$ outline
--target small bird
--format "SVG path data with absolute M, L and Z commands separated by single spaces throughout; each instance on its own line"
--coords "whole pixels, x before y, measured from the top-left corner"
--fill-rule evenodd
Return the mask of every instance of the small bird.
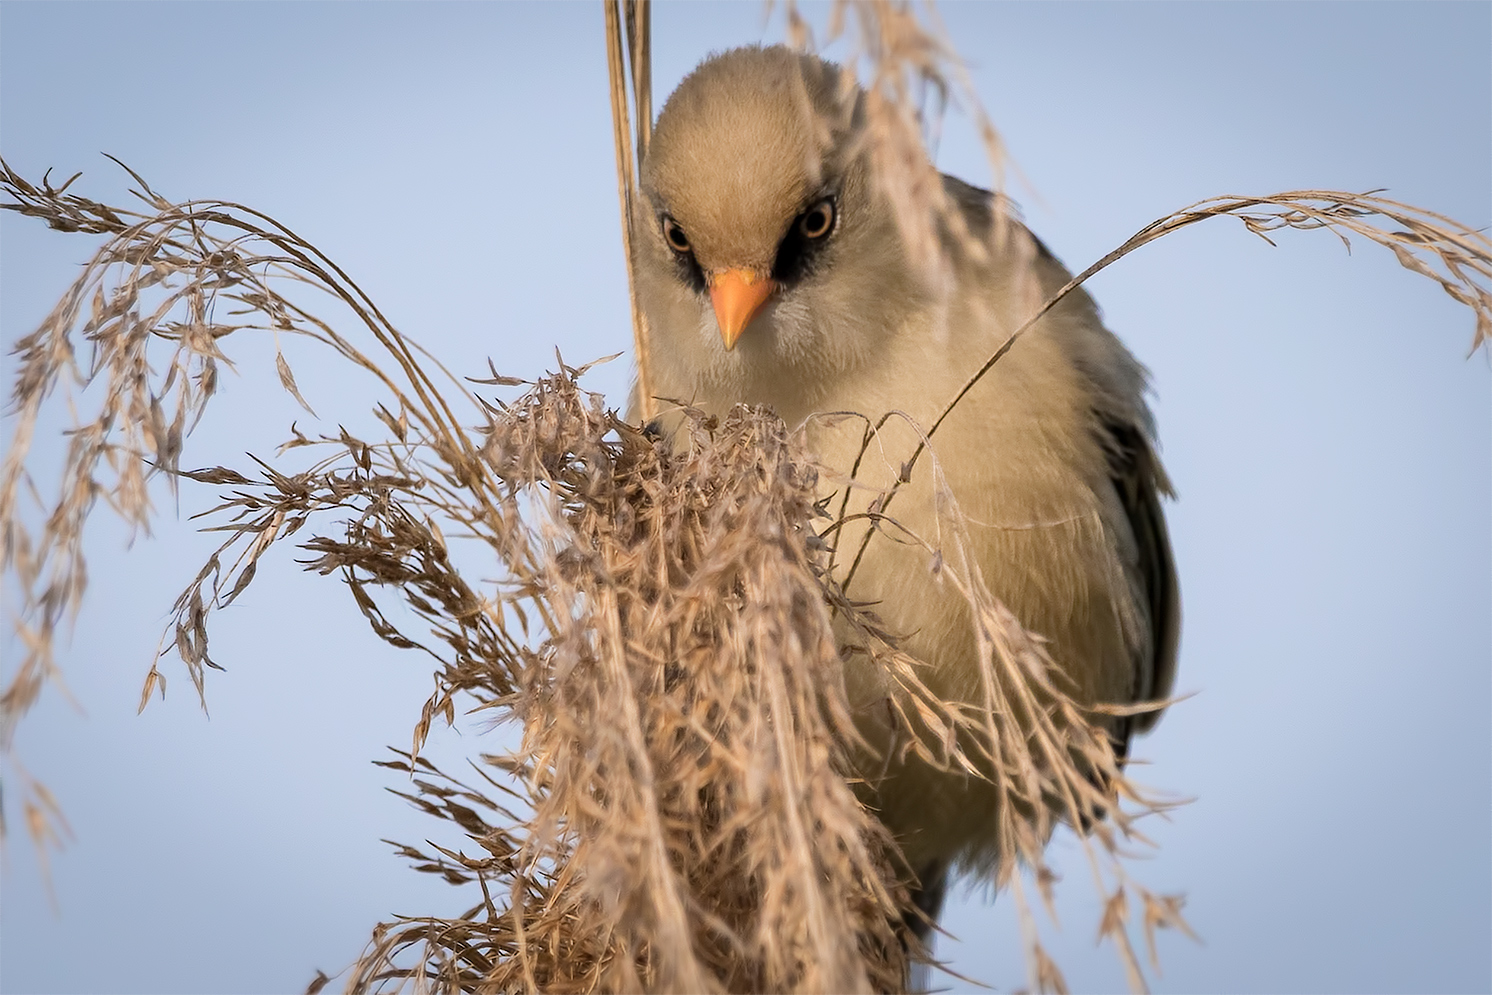
M 844 476 L 860 454 L 865 423 L 812 415 L 828 412 L 901 413 L 887 422 L 863 459 L 861 505 L 896 480 L 919 438 L 970 376 L 1070 275 L 1034 236 L 1012 219 L 997 239 L 994 195 L 946 175 L 942 186 L 971 236 L 990 250 L 970 253 L 945 229 L 946 279 L 930 279 L 901 230 L 867 140 L 863 96 L 834 64 L 782 47 L 747 47 L 712 56 L 695 69 L 665 103 L 642 165 L 633 249 L 638 301 L 650 327 L 652 393 L 723 416 L 736 403 L 772 406 L 790 427 L 804 425 L 814 458 Z M 951 492 L 966 520 L 965 546 L 991 592 L 1030 630 L 1041 635 L 1083 705 L 1163 700 L 1172 686 L 1178 645 L 1179 595 L 1160 498 L 1171 490 L 1155 452 L 1145 370 L 1101 321 L 1094 303 L 1079 290 L 1034 325 L 952 411 L 889 514 L 936 546 L 940 520 L 938 486 Z M 934 768 L 908 753 L 866 777 L 862 795 L 897 839 L 917 879 L 916 903 L 935 920 L 950 870 L 988 867 L 994 859 L 994 791 L 986 780 Z M 946 700 L 979 703 L 981 686 L 970 609 L 962 594 L 935 579 L 927 546 L 880 537 L 867 548 L 848 594 L 869 602 L 911 655 L 931 665 L 927 685 Z M 845 677 L 867 738 L 885 748 L 889 734 L 875 702 L 892 692 L 874 666 L 850 656 Z M 1153 712 L 1106 719 L 1117 756 L 1158 718 Z M 840 549 L 854 552 L 849 533 L 840 533 Z M 926 922 L 907 924 L 925 939 Z

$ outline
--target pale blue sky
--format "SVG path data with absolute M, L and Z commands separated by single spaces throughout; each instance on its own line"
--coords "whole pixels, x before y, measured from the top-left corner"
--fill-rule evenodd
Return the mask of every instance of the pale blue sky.
M 1154 888 L 1187 891 L 1189 916 L 1205 943 L 1163 936 L 1161 991 L 1485 991 L 1492 987 L 1492 394 L 1485 355 L 1466 359 L 1471 315 L 1366 243 L 1348 257 L 1328 234 L 1286 233 L 1275 249 L 1220 220 L 1141 251 L 1092 282 L 1108 322 L 1154 372 L 1163 452 L 1182 499 L 1169 510 L 1186 603 L 1179 690 L 1198 692 L 1136 746 L 1148 784 L 1199 799 L 1153 830 L 1162 848 L 1134 871 Z M 598 4 L 43 4 L 0 4 L 0 153 L 25 176 L 86 171 L 78 190 L 109 201 L 126 186 L 101 151 L 121 157 L 170 198 L 221 197 L 262 208 L 315 242 L 355 277 L 395 323 L 461 373 L 541 374 L 558 346 L 571 362 L 625 349 L 629 344 Z M 119 528 L 101 522 L 92 537 L 92 590 L 63 663 L 82 715 L 53 691 L 17 737 L 20 760 L 61 798 L 77 838 L 53 863 L 60 914 L 49 909 L 29 844 L 17 835 L 4 858 L 0 985 L 6 992 L 293 991 L 352 960 L 379 917 L 458 911 L 469 898 L 407 870 L 380 842 L 445 831 L 382 790 L 398 780 L 368 763 L 406 738 L 431 683 L 423 661 L 377 643 L 333 582 L 305 576 L 283 555 L 219 621 L 207 719 L 176 668 L 169 699 L 135 716 L 138 689 L 172 600 L 211 546 L 185 519 L 211 498 L 189 490 L 152 539 L 127 548 Z M 1152 219 L 1207 195 L 1303 188 L 1376 189 L 1483 227 L 1492 222 L 1492 5 L 1484 4 L 1009 4 L 946 4 L 944 16 L 1030 187 L 1014 188 L 1031 225 L 1072 268 L 1083 267 Z M 35 327 L 91 245 L 8 214 L 0 220 L 0 337 L 8 344 Z M 262 347 L 245 356 L 183 461 L 196 466 L 272 450 L 301 412 L 274 388 Z M 754 3 L 656 7 L 656 103 L 708 51 L 782 35 Z M 1093 945 L 1096 905 L 1076 848 L 1059 839 L 1059 959 L 1076 989 L 1122 988 L 1113 952 Z M 961 971 L 1006 989 L 1025 983 L 1009 903 L 960 899 L 944 921 L 964 942 L 941 947 Z M 289 345 L 303 391 L 322 413 L 365 410 L 373 390 Z M 954 116 L 941 145 L 939 165 L 976 183 L 989 180 L 966 123 Z M 622 361 L 594 372 L 592 385 L 621 404 L 630 371 Z M 442 759 L 484 748 L 474 728 L 435 744 Z

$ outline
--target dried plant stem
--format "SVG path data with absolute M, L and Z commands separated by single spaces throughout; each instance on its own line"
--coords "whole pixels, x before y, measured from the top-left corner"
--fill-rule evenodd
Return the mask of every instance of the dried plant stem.
M 1260 197 L 1225 195 L 1200 201 L 1154 221 L 1067 282 L 1026 319 L 968 379 L 943 408 L 914 449 L 902 476 L 904 481 L 929 445 L 931 438 L 960 402 L 1037 322 L 1094 275 L 1138 249 L 1183 228 L 1215 217 L 1235 217 L 1251 232 L 1273 245 L 1270 234 L 1284 229 L 1331 230 L 1350 252 L 1350 235 L 1361 236 L 1392 251 L 1402 266 L 1435 282 L 1453 299 L 1473 310 L 1475 324 L 1470 353 L 1484 346 L 1492 336 L 1492 242 L 1485 234 L 1443 215 L 1376 195 L 1379 190 L 1359 194 L 1326 190 L 1297 190 Z M 872 532 L 864 534 L 843 583 L 848 588 L 865 554 Z M 862 459 L 876 433 L 892 415 L 887 414 L 866 431 Z M 878 509 L 883 513 L 903 484 L 898 480 Z M 853 479 L 861 464 L 858 458 L 850 474 Z
M 638 304 L 633 267 L 633 219 L 637 189 L 626 81 L 627 71 L 623 55 L 624 36 L 621 9 L 625 4 L 626 34 L 637 113 L 636 144 L 639 162 L 645 153 L 651 130 L 650 67 L 650 7 L 647 0 L 604 0 L 608 71 L 624 253 L 627 270 L 629 300 L 633 331 L 639 408 L 645 421 L 650 421 L 656 413 L 656 402 L 652 385 L 649 337 L 647 321 Z
M 629 61 L 633 89 L 633 104 L 636 116 L 636 138 L 637 160 L 639 164 L 645 160 L 652 132 L 651 71 L 651 0 L 626 0 L 625 7 Z

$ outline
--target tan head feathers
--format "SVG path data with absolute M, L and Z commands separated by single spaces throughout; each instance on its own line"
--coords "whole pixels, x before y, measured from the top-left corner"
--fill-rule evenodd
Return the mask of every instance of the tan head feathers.
M 840 160 L 854 116 L 855 92 L 836 66 L 782 47 L 737 49 L 712 57 L 691 73 L 671 96 L 660 115 L 642 173 L 642 186 L 655 211 L 673 218 L 684 231 L 703 270 L 748 269 L 768 272 L 780 240 L 795 217 L 817 198 L 831 192 L 846 164 Z

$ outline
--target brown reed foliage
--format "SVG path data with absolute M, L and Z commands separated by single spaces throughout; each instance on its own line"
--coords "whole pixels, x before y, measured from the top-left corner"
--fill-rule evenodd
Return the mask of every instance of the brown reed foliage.
M 1099 933 L 1113 940 L 1135 988 L 1144 978 L 1128 925 L 1135 913 L 1153 959 L 1156 927 L 1183 927 L 1179 898 L 1152 894 L 1120 862 L 1126 844 L 1144 841 L 1136 820 L 1165 808 L 1117 769 L 1107 739 L 1063 692 L 1059 666 L 992 596 L 963 554 L 955 494 L 941 539 L 905 535 L 972 604 L 986 684 L 977 705 L 938 700 L 868 606 L 853 603 L 827 569 L 841 527 L 828 491 L 849 485 L 844 468 L 818 467 L 771 412 L 741 408 L 722 421 L 691 412 L 684 445 L 662 445 L 579 387 L 574 367 L 527 386 L 492 371 L 469 388 L 400 334 L 344 272 L 294 232 L 248 207 L 220 201 L 169 202 L 136 176 L 142 208 L 120 209 L 17 175 L 0 161 L 2 206 L 105 243 L 39 328 L 16 345 L 15 433 L 0 474 L 0 561 L 16 580 L 25 656 L 0 698 L 4 742 L 56 671 L 54 640 L 80 606 L 87 580 L 82 528 L 100 500 L 141 531 L 152 519 L 151 476 L 221 489 L 212 519 L 227 538 L 179 597 L 166 639 L 202 695 L 212 613 L 255 581 L 260 561 L 286 539 L 298 543 L 306 568 L 342 579 L 363 617 L 385 641 L 431 655 L 438 683 L 393 767 L 408 777 L 407 799 L 469 840 L 457 848 L 400 848 L 419 870 L 478 887 L 481 899 L 460 915 L 384 923 L 349 974 L 347 990 L 532 991 L 897 990 L 906 983 L 906 874 L 893 843 L 853 794 L 862 743 L 840 678 L 843 653 L 868 653 L 891 677 L 909 750 L 1001 785 L 999 879 L 1025 912 L 1032 987 L 1064 988 L 1025 904 L 1022 864 L 1050 906 L 1053 880 L 1042 850 L 1058 822 L 1078 826 L 1106 906 Z M 309 336 L 375 378 L 381 438 L 294 435 L 274 458 L 249 467 L 181 468 L 187 438 L 213 396 L 226 347 L 256 332 Z M 1284 228 L 1325 228 L 1381 244 L 1476 312 L 1475 349 L 1492 333 L 1492 244 L 1462 224 L 1372 194 L 1298 191 L 1260 198 L 1218 197 L 1156 221 L 1075 279 L 1041 310 L 1126 253 L 1200 219 L 1231 215 L 1265 238 Z M 418 755 L 431 724 L 460 708 L 522 725 L 516 750 L 473 758 L 471 775 L 449 776 Z M 60 482 L 45 500 L 26 460 L 42 405 L 82 400 Z M 906 38 L 901 26 L 872 54 L 909 53 L 936 74 L 947 52 Z M 56 832 L 55 806 L 41 792 L 22 800 L 34 835 Z M 413 632 L 390 621 L 389 602 L 402 599 L 422 626 Z M 880 526 L 861 542 L 885 541 L 894 486 L 879 503 Z M 280 387 L 300 399 L 293 372 L 276 346 Z M 916 196 L 913 177 L 908 223 L 939 209 Z M 145 677 L 141 706 L 167 679 L 155 665 Z M 319 317 L 313 291 L 340 310 L 336 321 Z M 969 383 L 1018 345 L 1018 330 Z M 936 458 L 935 422 L 918 447 Z M 837 646 L 832 613 L 852 636 Z M 28 493 L 40 503 L 40 521 L 23 506 Z M 480 573 L 462 569 L 476 549 Z
M 40 330 L 19 343 L 18 427 L 0 492 L 6 561 L 24 586 L 28 655 L 2 702 L 12 727 L 54 669 L 52 638 L 84 592 L 82 526 L 98 495 L 142 529 L 152 516 L 146 480 L 153 473 L 230 490 L 210 515 L 229 536 L 178 599 L 169 640 L 201 694 L 212 612 L 240 596 L 275 543 L 298 536 L 308 570 L 341 576 L 371 627 L 392 645 L 423 649 L 439 660 L 438 691 L 426 702 L 401 767 L 412 774 L 412 800 L 473 836 L 481 858 L 445 851 L 421 865 L 454 881 L 481 879 L 486 901 L 463 918 L 384 929 L 350 980 L 358 991 L 426 968 L 393 966 L 391 955 L 420 943 L 434 983 L 445 989 L 888 990 L 899 986 L 906 956 L 894 928 L 901 889 L 886 835 L 853 796 L 844 751 L 853 733 L 810 530 L 816 474 L 772 414 L 741 410 L 723 425 L 701 418 L 688 453 L 666 450 L 579 389 L 569 367 L 507 406 L 436 386 L 409 345 L 345 275 L 294 234 L 244 207 L 211 201 L 172 206 L 139 180 L 147 212 L 110 208 L 47 184 L 33 185 L 0 164 L 0 182 L 17 208 L 61 230 L 104 234 L 108 242 Z M 385 401 L 376 408 L 386 439 L 294 436 L 273 466 L 180 470 L 183 439 L 212 395 L 223 339 L 254 330 L 309 335 L 369 371 L 378 365 L 330 325 L 273 286 L 286 280 L 327 291 L 383 349 Z M 23 457 L 43 399 L 72 379 L 104 388 L 96 418 L 78 426 L 58 497 L 39 529 L 28 529 L 16 501 L 30 483 Z M 524 723 L 523 745 L 514 755 L 482 758 L 480 792 L 445 778 L 416 754 L 437 716 L 453 719 L 457 703 Z M 506 575 L 495 588 L 467 582 L 445 536 L 483 543 Z M 401 632 L 379 606 L 384 590 L 402 597 L 429 632 Z M 143 687 L 141 706 L 167 677 L 152 666 Z M 455 402 L 481 424 L 466 430 L 451 412 Z M 308 467 L 282 468 L 301 449 L 316 455 Z M 280 359 L 281 387 L 299 395 L 291 370 Z M 495 374 L 477 383 L 497 389 L 518 383 Z M 87 364 L 76 363 L 75 343 L 93 347 Z M 214 325 L 208 315 L 227 311 L 235 323 Z

